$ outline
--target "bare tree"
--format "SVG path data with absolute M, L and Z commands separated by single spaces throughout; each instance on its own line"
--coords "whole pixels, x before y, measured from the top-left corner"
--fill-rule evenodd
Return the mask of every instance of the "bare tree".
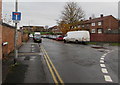
M 84 12 L 81 7 L 80 8 L 76 2 L 67 2 L 65 6 L 64 5 L 64 10 L 62 11 L 62 15 L 60 20 L 62 20 L 58 22 L 61 23 L 59 22 L 64 21 L 65 24 L 72 24 L 76 22 L 78 22 L 83 18 L 84 18 L 85 15 Z

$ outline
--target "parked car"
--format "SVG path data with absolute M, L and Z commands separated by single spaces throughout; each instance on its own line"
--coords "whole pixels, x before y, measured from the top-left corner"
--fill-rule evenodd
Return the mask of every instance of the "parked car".
M 75 43 L 82 42 L 83 43 L 91 41 L 90 40 L 90 35 L 89 31 L 70 31 L 69 33 L 68 31 L 66 35 L 63 39 L 65 43 L 68 42 L 77 42 Z
M 41 38 L 46 38 L 46 35 L 41 35 Z
M 53 35 L 52 38 L 54 40 L 56 40 L 57 36 L 58 35 Z
M 56 40 L 61 41 L 63 40 L 63 36 L 58 36 L 56 39 Z
M 40 42 L 41 44 L 42 41 L 40 32 L 35 32 L 33 38 L 34 42 Z
M 53 35 L 48 35 L 48 38 L 51 39 L 53 38 Z
M 56 40 L 57 35 L 49 35 L 48 38 L 51 39 Z

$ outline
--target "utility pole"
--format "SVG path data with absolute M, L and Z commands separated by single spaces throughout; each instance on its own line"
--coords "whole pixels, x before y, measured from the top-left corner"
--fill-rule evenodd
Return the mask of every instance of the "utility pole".
M 14 57 L 15 55 L 14 60 L 14 64 L 16 64 L 18 56 L 18 52 L 17 41 L 18 37 L 17 28 L 17 22 L 15 22 L 15 27 L 14 40 Z M 16 0 L 15 5 L 15 12 L 18 12 L 18 0 Z

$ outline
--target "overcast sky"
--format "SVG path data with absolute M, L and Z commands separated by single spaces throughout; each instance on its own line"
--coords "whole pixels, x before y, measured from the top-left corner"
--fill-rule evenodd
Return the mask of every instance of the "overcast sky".
M 62 0 L 58 2 L 48 2 L 46 1 L 48 0 L 43 0 L 47 2 L 35 2 L 36 1 L 38 0 L 34 0 L 35 1 L 33 2 L 20 2 L 19 5 L 19 10 L 22 14 L 22 19 L 19 25 L 19 26 L 28 25 L 41 25 L 46 26 L 44 25 L 52 26 L 56 25 L 56 20 L 61 16 L 61 12 L 63 9 L 66 2 L 63 2 Z M 117 0 L 113 1 L 115 0 L 108 0 L 112 2 L 104 2 L 105 0 L 102 2 L 94 2 L 90 1 L 92 2 L 87 2 L 84 0 L 86 2 L 81 1 L 81 3 L 79 0 L 78 5 L 85 11 L 86 17 L 85 15 L 85 19 L 87 19 L 93 14 L 95 14 L 95 17 L 99 17 L 101 13 L 105 15 L 103 16 L 112 15 L 116 18 L 118 18 L 118 4 Z M 10 18 L 11 12 L 15 11 L 14 10 L 14 4 L 15 3 L 11 2 L 6 2 L 6 0 L 3 0 L 4 1 L 3 4 L 2 12 L 4 18 L 6 14 L 7 19 Z M 11 0 L 10 0 L 10 1 L 13 1 Z M 25 0 L 27 1 L 29 0 Z M 30 0 L 32 1 L 34 1 L 32 0 Z M 9 1 L 9 0 L 7 0 L 8 1 Z

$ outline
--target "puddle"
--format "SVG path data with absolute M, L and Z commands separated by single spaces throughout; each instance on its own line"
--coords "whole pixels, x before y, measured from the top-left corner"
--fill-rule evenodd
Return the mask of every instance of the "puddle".
M 103 49 L 100 49 L 97 51 L 102 52 L 107 52 Z
M 100 52 L 106 52 L 105 48 L 106 49 L 108 49 L 102 46 L 92 46 L 90 47 L 96 49 Z
M 99 46 L 92 46 L 92 48 L 99 49 L 107 49 L 107 48 Z

